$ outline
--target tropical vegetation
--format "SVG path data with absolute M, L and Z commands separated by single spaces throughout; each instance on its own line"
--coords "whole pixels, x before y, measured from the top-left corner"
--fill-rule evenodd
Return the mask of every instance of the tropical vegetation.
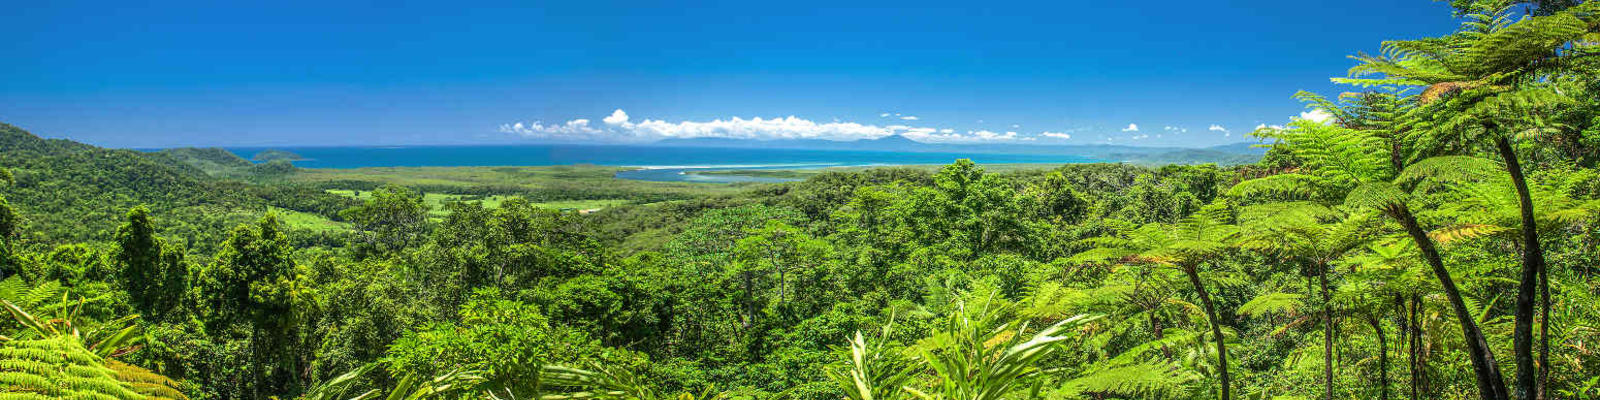
M 939 167 L 806 171 L 803 181 L 769 184 L 607 183 L 614 170 L 602 167 L 319 170 L 297 169 L 279 153 L 259 165 L 221 149 L 115 150 L 37 136 L 0 124 L 0 307 L 0 398 L 231 399 L 732 399 L 1600 399 L 1600 56 L 1600 2 L 1454 0 L 1462 27 L 1448 36 L 1383 43 L 1380 54 L 1357 54 L 1339 95 L 1295 94 L 1318 115 L 1254 131 L 1269 153 L 1257 163 L 1239 166 L 1086 164 L 992 172 L 965 159 Z

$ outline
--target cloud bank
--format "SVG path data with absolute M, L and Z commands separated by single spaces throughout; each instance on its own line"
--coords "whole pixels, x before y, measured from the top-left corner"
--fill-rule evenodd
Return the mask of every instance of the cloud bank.
M 736 117 L 706 121 L 671 121 L 651 119 L 635 120 L 623 110 L 617 109 L 601 120 L 603 125 L 592 124 L 589 119 L 576 119 L 558 124 L 548 124 L 538 121 L 503 124 L 498 128 L 500 132 L 541 139 L 629 142 L 642 142 L 666 139 L 723 138 L 768 140 L 789 139 L 813 139 L 847 141 L 879 138 L 892 135 L 901 135 L 917 141 L 955 143 L 1023 141 L 1037 140 L 1038 136 L 1027 136 L 1014 131 L 998 132 L 983 130 L 958 131 L 953 129 L 899 124 L 881 125 L 842 121 L 819 122 L 792 116 L 777 118 L 744 118 Z M 1067 140 L 1071 135 L 1043 132 L 1040 136 Z M 904 114 L 897 119 L 911 123 L 920 118 Z M 889 117 L 890 113 L 882 113 L 879 117 Z

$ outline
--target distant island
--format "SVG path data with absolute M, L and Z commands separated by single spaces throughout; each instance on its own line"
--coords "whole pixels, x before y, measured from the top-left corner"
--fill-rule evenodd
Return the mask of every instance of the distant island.
M 306 159 L 298 154 L 282 150 L 269 149 L 256 153 L 251 159 L 252 162 L 262 163 L 274 161 L 300 161 Z

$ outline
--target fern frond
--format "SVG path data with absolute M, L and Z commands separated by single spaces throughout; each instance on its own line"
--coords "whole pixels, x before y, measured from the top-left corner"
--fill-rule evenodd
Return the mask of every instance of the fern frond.
M 1141 398 L 1166 398 L 1185 390 L 1185 385 L 1198 380 L 1198 376 L 1175 365 L 1159 362 L 1150 362 L 1103 369 L 1069 381 L 1064 384 L 1058 393 L 1062 395 L 1073 397 L 1089 395 Z
M 1307 199 L 1313 197 L 1323 185 L 1323 180 L 1315 176 L 1305 174 L 1289 173 L 1269 176 L 1240 182 L 1229 189 L 1228 196 L 1245 199 L 1263 198 L 1276 199 Z
M 1407 202 L 1409 195 L 1392 184 L 1386 183 L 1371 183 L 1358 186 L 1347 195 L 1345 201 L 1346 206 L 1358 209 L 1384 209 L 1396 205 L 1402 205 Z
M 1242 316 L 1255 317 L 1271 314 L 1298 315 L 1305 306 L 1303 300 L 1305 295 L 1290 293 L 1273 292 L 1261 295 L 1254 298 L 1239 307 L 1237 313 Z
M 1432 239 L 1442 245 L 1451 244 L 1456 241 L 1471 239 L 1503 233 L 1512 230 L 1509 228 L 1495 225 L 1473 224 L 1459 224 L 1441 228 L 1433 231 L 1428 234 Z
M 1409 165 L 1397 178 L 1395 182 L 1403 184 L 1414 184 L 1424 181 L 1433 181 L 1453 184 L 1479 182 L 1498 178 L 1503 174 L 1504 168 L 1497 162 L 1483 158 L 1468 156 L 1441 156 L 1428 158 Z

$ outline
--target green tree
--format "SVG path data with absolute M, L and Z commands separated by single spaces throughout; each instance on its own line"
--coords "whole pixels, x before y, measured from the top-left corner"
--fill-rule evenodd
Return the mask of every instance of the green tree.
M 1148 224 L 1124 235 L 1089 239 L 1097 247 L 1073 257 L 1080 259 L 1098 258 L 1135 263 L 1174 267 L 1187 277 L 1207 316 L 1218 357 L 1219 395 L 1222 400 L 1231 399 L 1232 383 L 1228 361 L 1227 338 L 1224 334 L 1216 304 L 1200 273 L 1203 266 L 1213 262 L 1215 257 L 1227 251 L 1232 242 L 1237 240 L 1238 230 L 1236 226 L 1224 223 L 1226 209 L 1219 204 L 1188 217 L 1176 224 Z
M 14 261 L 12 261 L 12 245 L 19 223 L 17 215 L 4 196 L 0 194 L 0 277 L 11 275 L 14 271 Z M 0 182 L 4 182 L 8 186 L 15 181 L 9 169 L 0 168 Z
M 1417 108 L 1409 113 L 1423 142 L 1436 145 L 1423 154 L 1445 154 L 1487 146 L 1489 153 L 1499 155 L 1518 195 L 1521 218 L 1523 268 L 1520 275 L 1514 313 L 1513 354 L 1517 368 L 1513 393 L 1494 391 L 1488 395 L 1500 400 L 1509 396 L 1527 400 L 1539 395 L 1533 348 L 1532 326 L 1540 273 L 1548 266 L 1539 236 L 1533 201 L 1516 141 L 1523 138 L 1537 138 L 1545 129 L 1543 116 L 1573 100 L 1541 83 L 1569 73 L 1593 73 L 1573 71 L 1573 60 L 1594 55 L 1592 47 L 1584 44 L 1590 35 L 1600 31 L 1600 3 L 1589 2 L 1550 14 L 1514 20 L 1508 3 L 1499 9 L 1480 2 L 1460 32 L 1440 39 L 1384 42 L 1384 56 L 1359 56 L 1362 64 L 1350 70 L 1355 77 L 1379 76 L 1375 79 L 1353 79 L 1347 81 L 1365 84 L 1393 84 L 1425 88 Z
M 1282 200 L 1336 201 L 1342 197 L 1346 204 L 1357 209 L 1376 209 L 1398 222 L 1417 247 L 1421 258 L 1429 265 L 1451 305 L 1463 334 L 1481 395 L 1486 400 L 1505 399 L 1504 381 L 1489 345 L 1438 249 L 1437 244 L 1417 219 L 1408 200 L 1409 195 L 1394 183 L 1398 171 L 1392 169 L 1392 151 L 1398 151 L 1383 140 L 1383 136 L 1372 131 L 1302 119 L 1291 122 L 1286 129 L 1262 129 L 1253 134 L 1279 140 L 1278 145 L 1302 161 L 1299 171 L 1274 175 L 1242 182 L 1230 189 L 1230 195 L 1241 198 L 1264 198 Z
M 188 292 L 188 271 L 182 250 L 168 244 L 156 234 L 147 209 L 141 205 L 128 211 L 126 223 L 117 230 L 116 240 L 119 246 L 116 258 L 120 268 L 120 279 L 123 288 L 128 291 L 135 306 L 141 313 L 157 320 L 172 317 L 171 313 L 179 306 L 183 295 Z
M 408 188 L 391 184 L 372 191 L 362 205 L 342 211 L 339 216 L 355 224 L 365 245 L 378 254 L 384 254 L 416 245 L 424 239 L 427 228 L 429 207 L 424 203 L 423 195 Z
M 482 378 L 470 388 L 462 388 L 469 393 L 485 393 L 503 397 L 520 398 L 543 390 L 541 380 L 536 378 L 545 367 L 558 364 L 573 365 L 602 361 L 619 363 L 627 361 L 627 354 L 619 354 L 613 359 L 602 358 L 604 352 L 579 331 L 550 325 L 549 320 L 533 305 L 505 298 L 495 288 L 477 291 L 460 310 L 461 321 L 429 324 L 402 336 L 389 347 L 387 357 L 391 374 L 397 376 L 410 374 L 425 377 L 462 373 Z
M 233 229 L 213 262 L 200 270 L 198 281 L 200 304 L 211 331 L 220 333 L 237 324 L 248 328 L 254 375 L 250 390 L 254 397 L 261 398 L 268 393 L 280 393 L 295 382 L 294 366 L 283 350 L 288 343 L 295 315 L 293 307 L 297 293 L 296 267 L 290 256 L 290 248 L 277 215 L 269 213 L 254 224 L 242 225 Z
M 1353 250 L 1360 248 L 1376 235 L 1376 229 L 1364 215 L 1348 215 L 1318 204 L 1306 202 L 1273 203 L 1245 208 L 1240 217 L 1244 237 L 1238 242 L 1241 247 L 1265 253 L 1291 263 L 1301 263 L 1307 275 L 1315 275 L 1319 283 L 1323 323 L 1323 375 L 1324 399 L 1334 399 L 1334 303 L 1329 283 L 1335 262 Z

